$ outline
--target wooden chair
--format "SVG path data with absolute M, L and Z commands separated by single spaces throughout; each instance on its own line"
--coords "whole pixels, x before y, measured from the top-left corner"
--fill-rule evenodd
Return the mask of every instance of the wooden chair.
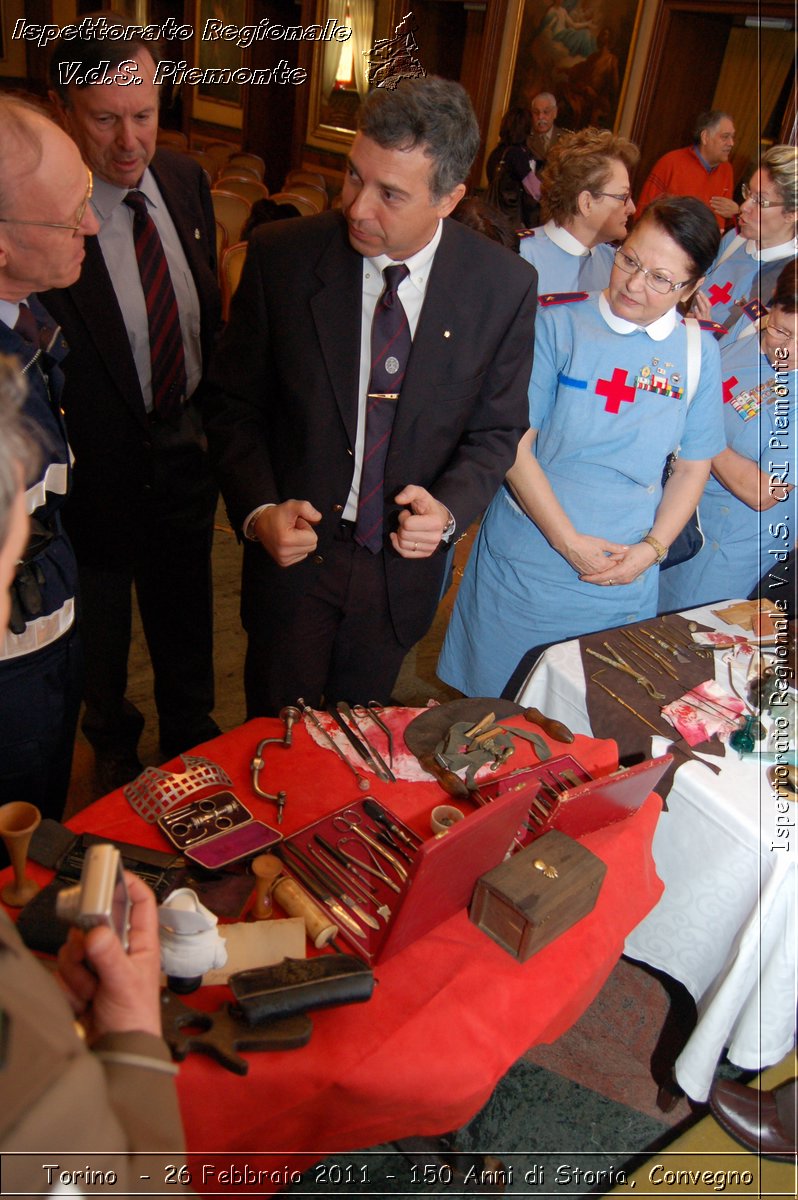
M 215 180 L 221 168 L 227 163 L 231 153 L 235 152 L 236 148 L 232 143 L 218 141 L 208 143 L 202 147 L 203 151 L 211 160 L 214 165 L 213 176 Z
M 283 187 L 287 190 L 291 190 L 291 186 L 294 182 L 315 184 L 326 191 L 326 181 L 323 174 L 302 169 L 288 171 L 286 175 Z
M 242 229 L 249 215 L 251 204 L 241 196 L 214 188 L 211 192 L 211 196 L 216 219 L 226 230 L 228 247 L 240 241 Z
M 227 230 L 224 224 L 216 218 L 215 224 L 216 228 L 216 244 L 217 266 L 220 273 L 223 253 L 226 249 L 228 244 Z
M 222 312 L 223 320 L 227 321 L 229 315 L 230 303 L 239 283 L 247 251 L 248 244 L 244 242 L 239 242 L 228 247 L 224 252 L 221 260 L 220 281 L 222 300 Z
M 188 151 L 188 138 L 184 133 L 178 130 L 164 129 L 159 129 L 157 137 L 157 145 L 162 146 L 179 151 Z
M 228 162 L 223 165 L 218 174 L 217 180 L 229 177 L 246 178 L 261 182 L 263 181 L 254 168 L 250 167 L 245 164 L 232 163 Z
M 257 199 L 268 198 L 269 194 L 268 188 L 262 183 L 252 178 L 237 178 L 226 175 L 217 179 L 216 188 L 242 196 L 251 206 Z
M 215 178 L 216 170 L 216 166 L 213 161 L 204 151 L 194 150 L 188 150 L 188 155 L 197 161 L 203 168 L 211 181 Z
M 236 152 L 229 157 L 228 162 L 239 166 L 244 166 L 254 171 L 259 179 L 263 181 L 265 174 L 265 169 L 266 165 L 264 159 L 259 155 L 247 152 Z
M 318 206 L 317 202 L 299 194 L 291 191 L 272 193 L 270 198 L 277 204 L 283 203 L 292 204 L 296 207 L 301 216 L 317 215 L 321 210 Z
M 314 184 L 305 183 L 292 181 L 290 186 L 286 186 L 285 190 L 303 197 L 316 205 L 316 211 L 320 212 L 329 207 L 329 201 L 326 190 Z

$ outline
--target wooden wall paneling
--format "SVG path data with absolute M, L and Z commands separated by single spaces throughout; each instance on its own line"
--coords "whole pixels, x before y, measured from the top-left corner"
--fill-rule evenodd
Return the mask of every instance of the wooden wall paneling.
M 767 126 L 782 93 L 787 76 L 791 75 L 795 56 L 795 33 L 769 29 L 758 30 L 738 27 L 731 30 L 726 55 L 713 101 L 713 106 L 730 112 L 735 120 L 736 140 L 732 162 L 736 180 L 745 177 L 758 157 L 763 131 Z M 756 71 L 750 68 L 756 63 Z
M 310 86 L 307 79 L 303 84 L 279 83 L 252 84 L 244 89 L 244 118 L 242 148 L 260 155 L 266 163 L 265 182 L 270 191 L 278 191 L 293 162 L 294 132 L 298 95 Z M 252 70 L 274 68 L 282 61 L 287 62 L 289 70 L 301 66 L 299 48 L 304 42 L 283 39 L 275 40 L 266 38 L 252 42 L 244 61 Z M 246 18 L 255 25 L 263 18 L 274 24 L 286 27 L 305 23 L 303 10 L 292 0 L 251 0 Z
M 703 110 L 710 108 L 724 55 L 729 32 L 729 21 L 725 15 L 680 10 L 666 2 L 662 5 L 649 56 L 649 70 L 644 83 L 631 136 L 641 149 L 641 159 L 637 170 L 635 191 L 639 191 L 653 165 L 661 155 L 672 149 L 690 144 L 694 119 Z

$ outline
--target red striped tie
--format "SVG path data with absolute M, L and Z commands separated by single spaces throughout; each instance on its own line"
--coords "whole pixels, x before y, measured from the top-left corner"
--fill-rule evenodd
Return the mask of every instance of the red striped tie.
M 383 543 L 384 469 L 398 400 L 412 344 L 406 313 L 398 296 L 398 288 L 410 271 L 404 263 L 384 268 L 385 288 L 375 307 L 371 335 L 371 371 L 367 404 L 365 445 L 354 540 L 374 553 L 378 553 Z
M 153 409 L 160 418 L 168 420 L 177 416 L 185 400 L 187 384 L 184 353 L 177 302 L 165 253 L 156 227 L 148 211 L 146 199 L 142 192 L 134 190 L 127 193 L 124 201 L 134 212 L 133 228 L 134 244 L 146 305 L 149 331 Z

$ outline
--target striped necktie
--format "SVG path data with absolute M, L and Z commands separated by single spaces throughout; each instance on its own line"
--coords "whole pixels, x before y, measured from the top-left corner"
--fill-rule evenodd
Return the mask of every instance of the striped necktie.
M 398 295 L 398 288 L 410 271 L 405 264 L 395 264 L 384 268 L 385 288 L 375 307 L 371 335 L 371 371 L 367 400 L 365 444 L 354 540 L 374 553 L 379 553 L 383 543 L 384 468 L 399 396 L 412 344 L 407 316 Z
M 177 302 L 164 249 L 156 226 L 149 213 L 145 196 L 138 189 L 127 193 L 124 202 L 134 213 L 133 228 L 134 245 L 146 306 L 149 332 L 153 409 L 157 415 L 166 420 L 176 418 L 185 401 L 187 384 L 184 353 Z

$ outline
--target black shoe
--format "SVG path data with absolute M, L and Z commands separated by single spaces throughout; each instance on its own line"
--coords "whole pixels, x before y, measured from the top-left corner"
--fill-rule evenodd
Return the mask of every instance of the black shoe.
M 114 752 L 105 752 L 97 751 L 95 757 L 95 778 L 100 795 L 104 795 L 121 787 L 137 777 L 143 769 L 143 765 L 134 753 Z
M 186 733 L 176 736 L 162 734 L 160 740 L 160 750 L 165 761 L 190 752 L 198 745 L 221 735 L 222 731 L 213 719 L 209 717 L 197 727 Z

